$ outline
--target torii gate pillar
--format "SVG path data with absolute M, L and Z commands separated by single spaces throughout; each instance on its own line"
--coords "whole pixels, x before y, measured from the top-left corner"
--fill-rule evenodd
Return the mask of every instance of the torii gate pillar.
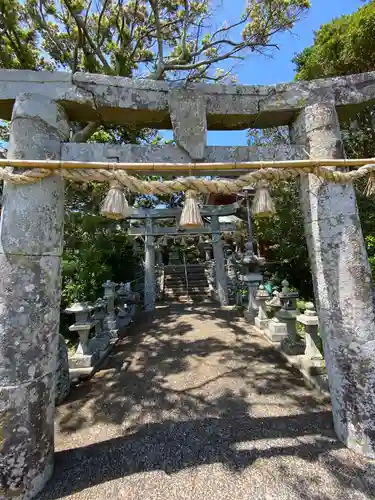
M 38 494 L 52 474 L 54 451 L 54 423 L 55 391 L 60 310 L 60 288 L 61 284 L 60 263 L 63 241 L 64 203 L 64 182 L 61 176 L 52 176 L 33 184 L 19 185 L 5 183 L 0 226 L 0 459 L 0 498 L 29 499 Z M 38 159 L 60 159 L 61 141 L 68 140 L 69 126 L 65 112 L 62 107 L 45 96 L 33 94 L 20 94 L 15 101 L 13 109 L 8 154 L 8 158 L 33 160 Z
M 153 221 L 151 218 L 147 218 L 145 222 L 145 260 L 144 293 L 144 307 L 146 311 L 154 311 L 155 309 L 156 292 L 155 273 L 155 238 L 153 234 Z
M 227 277 L 225 267 L 225 258 L 224 254 L 222 241 L 220 235 L 220 225 L 219 221 L 218 216 L 211 216 L 212 242 L 215 266 L 217 291 L 218 296 L 221 306 L 226 306 L 229 304 L 228 293 L 228 288 Z
M 341 185 L 325 182 L 311 174 L 301 177 L 301 192 L 307 242 L 313 275 L 313 279 L 320 323 L 320 333 L 322 338 L 331 394 L 334 425 L 338 438 L 349 447 L 366 456 L 375 458 L 375 325 L 374 307 L 375 300 L 370 268 L 358 213 L 354 188 L 352 184 Z M 323 89 L 316 92 L 291 127 L 291 138 L 293 142 L 305 145 L 312 158 L 342 158 L 344 152 L 333 92 Z

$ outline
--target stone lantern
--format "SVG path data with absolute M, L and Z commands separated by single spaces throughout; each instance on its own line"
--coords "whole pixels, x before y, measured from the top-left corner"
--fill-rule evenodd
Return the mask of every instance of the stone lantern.
M 287 337 L 287 331 L 285 323 L 281 322 L 278 314 L 282 306 L 280 298 L 280 292 L 274 289 L 272 299 L 264 303 L 273 311 L 273 316 L 271 320 L 269 320 L 268 325 L 266 332 L 267 337 L 273 342 L 280 342 Z
M 262 330 L 266 330 L 268 325 L 268 318 L 266 310 L 266 303 L 269 299 L 269 295 L 262 284 L 260 284 L 256 293 L 256 301 L 259 307 L 257 316 L 255 319 L 255 326 Z
M 115 290 L 116 284 L 108 279 L 103 285 L 104 291 L 104 299 L 107 304 L 107 314 L 104 320 L 104 328 L 108 333 L 109 337 L 114 340 L 117 340 L 118 336 L 118 331 L 116 323 L 115 307 L 114 305 L 116 293 Z
M 92 366 L 95 360 L 89 345 L 89 341 L 91 330 L 95 328 L 99 321 L 93 319 L 90 315 L 93 308 L 86 303 L 75 303 L 64 311 L 71 314 L 74 313 L 76 322 L 68 328 L 69 330 L 77 333 L 79 337 L 79 343 L 75 354 L 69 358 L 69 364 L 70 368 L 88 368 Z
M 304 314 L 297 316 L 297 321 L 303 325 L 305 330 L 305 345 L 304 362 L 305 366 L 312 375 L 319 375 L 325 373 L 325 361 L 318 346 L 320 342 L 318 333 L 319 325 L 319 320 L 313 303 L 307 302 L 305 305 L 306 308 Z
M 116 284 L 110 280 L 108 280 L 103 284 L 104 292 L 104 299 L 106 300 L 107 304 L 107 312 L 110 313 L 114 313 L 114 303 L 116 294 L 115 287 L 116 289 Z
M 132 292 L 130 287 L 131 283 L 130 282 L 126 283 L 120 283 L 119 289 L 117 293 L 118 297 L 118 304 L 119 310 L 117 316 L 117 325 L 119 329 L 123 328 L 127 326 L 132 322 L 131 317 L 130 310 L 128 306 L 128 302 L 132 300 L 134 296 Z
M 298 337 L 296 328 L 297 310 L 296 303 L 299 295 L 298 292 L 292 292 L 289 288 L 289 282 L 286 280 L 282 280 L 282 290 L 279 296 L 281 304 L 281 309 L 278 311 L 277 316 L 280 321 L 285 324 L 287 335 L 282 344 L 282 349 L 289 354 L 295 355 L 303 353 L 304 347 Z
M 104 299 L 100 298 L 98 298 L 94 304 L 94 318 L 99 321 L 99 326 L 101 331 L 103 330 L 104 326 L 104 320 L 106 313 L 107 303 Z
M 74 314 L 75 316 L 75 322 L 78 323 L 83 323 L 89 320 L 89 315 L 93 309 L 93 306 L 90 306 L 88 303 L 84 302 L 76 302 L 69 307 L 64 310 L 64 312 L 70 314 Z

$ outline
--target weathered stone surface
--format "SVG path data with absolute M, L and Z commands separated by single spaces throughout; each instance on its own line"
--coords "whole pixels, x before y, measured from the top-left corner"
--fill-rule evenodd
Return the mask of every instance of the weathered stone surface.
M 32 379 L 29 383 L 7 386 L 0 385 L 0 500 L 6 500 L 10 498 L 20 500 L 28 500 L 34 497 L 42 488 L 53 472 L 54 443 L 55 371 L 38 378 Z
M 375 458 L 375 355 L 375 338 L 374 289 L 355 199 L 355 193 L 352 185 L 341 186 L 322 182 L 311 174 L 301 180 L 302 205 L 304 210 L 306 234 L 314 281 L 315 296 L 317 301 L 319 320 L 329 380 L 335 429 L 339 438 L 349 447 L 366 456 Z M 309 146 L 311 157 L 342 157 L 343 149 L 338 120 L 335 112 L 332 94 L 329 100 L 308 106 L 291 129 L 292 140 Z
M 192 160 L 202 160 L 205 156 L 205 149 L 207 142 L 206 100 L 204 96 L 182 88 L 177 89 L 171 89 L 168 94 L 170 114 L 174 136 L 177 145 L 187 152 Z
M 10 119 L 12 105 L 17 96 L 26 89 L 30 92 L 43 95 L 62 104 L 71 119 L 85 122 L 92 120 L 122 124 L 135 123 L 139 126 L 148 127 L 171 128 L 168 100 L 168 92 L 182 87 L 178 84 L 148 80 L 133 80 L 125 78 L 91 74 L 78 74 L 5 70 L 0 70 L 0 119 Z M 336 78 L 267 86 L 258 86 L 191 84 L 183 88 L 192 93 L 205 98 L 207 109 L 207 126 L 209 130 L 242 129 L 250 127 L 266 127 L 288 124 L 298 112 L 322 95 L 322 90 L 333 91 L 339 113 L 343 116 L 353 115 L 364 105 L 373 101 L 375 89 L 375 72 Z
M 69 364 L 68 357 L 68 350 L 63 336 L 59 334 L 58 353 L 57 359 L 56 382 L 56 394 L 55 399 L 57 405 L 63 402 L 69 394 L 70 390 Z
M 0 384 L 7 386 L 19 383 L 24 383 L 31 379 L 40 377 L 56 370 L 56 357 L 58 342 L 57 332 L 59 323 L 60 289 L 60 264 L 58 256 L 47 256 L 39 257 L 35 256 L 0 253 Z
M 0 383 L 1 459 L 4 465 L 1 469 L 3 490 L 0 498 L 16 498 L 22 500 L 30 499 L 41 489 L 52 473 L 53 453 L 53 424 L 58 344 L 60 293 L 60 259 L 63 231 L 63 179 L 56 176 L 28 186 L 5 184 L 0 226 Z M 41 95 L 22 94 L 17 97 L 13 111 L 8 156 L 10 158 L 41 159 L 49 158 L 60 159 L 61 141 L 67 140 L 68 125 L 65 113 L 62 107 Z
M 65 143 L 62 148 L 62 160 L 84 161 L 123 162 L 187 163 L 192 161 L 188 153 L 175 145 L 169 144 L 161 146 L 153 145 L 115 145 L 96 143 L 81 144 L 77 143 Z M 268 161 L 291 159 L 307 159 L 306 148 L 302 146 L 286 146 L 272 147 L 256 147 L 240 146 L 236 147 L 216 146 L 206 146 L 203 161 L 210 162 L 223 162 Z M 242 169 L 220 170 L 220 176 L 227 176 L 234 177 L 249 172 Z M 178 170 L 178 175 L 190 175 L 191 171 L 187 167 L 186 171 Z M 212 175 L 212 169 L 205 171 L 200 171 L 200 175 Z M 154 175 L 153 169 L 148 172 L 144 171 L 145 175 Z M 177 173 L 171 171 L 170 176 Z

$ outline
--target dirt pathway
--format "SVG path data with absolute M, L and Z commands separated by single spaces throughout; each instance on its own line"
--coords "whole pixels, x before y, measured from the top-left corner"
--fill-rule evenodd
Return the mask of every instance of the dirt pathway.
M 56 466 L 54 476 L 38 500 L 72 499 L 77 500 L 212 500 L 359 500 L 375 498 L 375 462 L 366 461 L 345 449 L 336 439 L 332 427 L 330 410 L 313 392 L 306 388 L 300 376 L 286 366 L 277 353 L 241 319 L 212 305 L 190 306 L 173 306 L 158 307 L 155 314 L 140 318 L 128 338 L 118 345 L 106 369 L 95 376 L 92 380 L 73 390 L 68 401 L 58 409 L 56 427 Z

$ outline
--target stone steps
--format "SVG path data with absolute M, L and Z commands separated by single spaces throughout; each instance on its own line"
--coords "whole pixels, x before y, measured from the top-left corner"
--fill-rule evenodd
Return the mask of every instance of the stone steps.
M 201 295 L 203 294 L 191 295 L 182 294 L 180 295 L 171 295 L 165 296 L 165 300 L 173 301 L 177 301 L 189 299 L 194 301 L 198 301 L 202 302 L 203 301 L 212 300 L 211 296 L 209 295 Z
M 192 279 L 190 280 L 197 279 L 206 279 L 206 275 L 203 273 L 187 273 L 188 279 Z M 181 274 L 166 274 L 164 275 L 166 280 L 171 279 L 186 279 L 186 277 L 185 273 Z
M 164 289 L 164 294 L 174 294 L 189 293 L 193 294 L 200 293 L 204 294 L 208 292 L 209 288 L 207 286 L 205 287 L 191 289 L 183 288 L 168 288 Z
M 185 270 L 185 265 L 169 265 L 164 268 L 165 273 L 164 278 L 164 296 L 168 299 L 182 301 L 187 300 L 206 300 L 210 294 L 207 280 L 203 266 L 199 264 L 194 265 L 188 265 Z M 186 276 L 187 274 L 188 288 L 186 282 Z
M 181 285 L 186 286 L 186 282 L 185 278 L 180 280 L 164 280 L 165 287 L 166 286 L 176 286 Z M 207 279 L 192 280 L 188 278 L 188 283 L 189 287 L 192 286 L 200 286 L 207 283 Z

